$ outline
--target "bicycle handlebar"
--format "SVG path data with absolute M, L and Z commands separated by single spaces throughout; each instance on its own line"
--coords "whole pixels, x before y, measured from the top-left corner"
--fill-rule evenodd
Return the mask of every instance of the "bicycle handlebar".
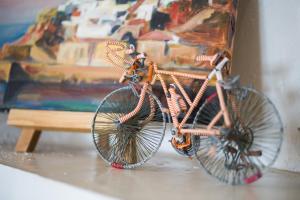
M 115 65 L 119 67 L 123 68 L 124 73 L 123 74 L 119 81 L 121 83 L 130 77 L 130 74 L 136 70 L 143 69 L 145 65 L 144 61 L 147 57 L 146 53 L 138 53 L 133 45 L 128 46 L 127 43 L 116 41 L 107 41 L 106 45 L 107 49 L 107 58 Z M 195 61 L 198 62 L 209 62 L 211 66 L 215 66 L 215 67 L 209 76 L 209 80 L 213 75 L 218 75 L 217 71 L 221 71 L 225 64 L 229 59 L 224 51 L 215 54 L 211 56 L 205 55 L 200 55 L 196 56 Z M 150 65 L 148 67 L 148 81 L 152 79 L 153 71 L 153 62 L 152 65 L 152 69 Z M 125 58 L 116 52 L 123 52 L 131 57 Z M 122 67 L 122 63 L 130 66 L 128 70 Z
M 200 55 L 196 56 L 195 61 L 198 62 L 210 62 L 210 65 L 213 66 L 217 65 L 218 63 L 219 61 L 220 63 L 221 57 L 223 57 L 225 55 L 224 51 L 220 51 L 222 52 L 219 52 L 211 56 L 205 55 Z

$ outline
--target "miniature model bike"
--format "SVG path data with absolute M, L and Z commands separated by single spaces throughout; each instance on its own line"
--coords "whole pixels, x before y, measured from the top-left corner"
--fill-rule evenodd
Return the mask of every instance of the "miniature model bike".
M 195 156 L 206 171 L 223 182 L 231 184 L 246 184 L 254 182 L 262 176 L 263 171 L 273 163 L 277 157 L 281 146 L 283 129 L 281 120 L 275 107 L 267 97 L 253 89 L 239 86 L 238 77 L 223 79 L 223 75 L 228 69 L 229 58 L 225 52 L 210 56 L 201 55 L 196 57 L 196 61 L 207 61 L 214 67 L 211 71 L 206 73 L 202 72 L 192 73 L 168 71 L 159 69 L 157 65 L 151 61 L 146 63 L 146 55 L 137 53 L 123 43 L 111 41 L 107 43 L 107 58 L 117 66 L 124 67 L 124 73 L 119 82 L 129 81 L 128 86 L 116 90 L 107 95 L 100 104 L 93 119 L 92 132 L 95 145 L 101 157 L 110 165 L 117 168 L 133 168 L 141 165 L 153 156 L 160 146 L 165 134 L 167 123 L 172 123 L 171 132 L 173 136 L 171 141 L 172 145 L 178 153 L 188 156 Z M 190 79 L 203 81 L 197 93 L 192 99 L 181 82 Z M 153 92 L 152 87 L 159 80 L 165 97 L 166 107 L 162 104 L 160 100 Z M 208 87 L 216 88 L 208 95 L 204 95 Z M 126 57 L 120 54 L 125 51 Z

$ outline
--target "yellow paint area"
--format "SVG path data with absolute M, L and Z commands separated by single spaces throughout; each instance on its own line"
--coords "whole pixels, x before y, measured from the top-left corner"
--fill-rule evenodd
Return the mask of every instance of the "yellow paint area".
M 8 81 L 9 77 L 10 70 L 11 68 L 11 62 L 7 61 L 0 61 L 0 80 L 3 80 Z

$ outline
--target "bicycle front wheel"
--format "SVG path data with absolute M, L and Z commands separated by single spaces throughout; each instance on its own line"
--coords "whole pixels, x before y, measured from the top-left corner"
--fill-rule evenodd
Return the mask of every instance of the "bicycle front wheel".
M 231 184 L 249 184 L 259 179 L 265 169 L 274 163 L 279 153 L 282 141 L 283 126 L 279 115 L 275 107 L 267 97 L 253 89 L 247 88 L 236 88 L 234 89 L 225 91 L 226 97 L 226 104 L 232 124 L 232 128 L 228 129 L 224 129 L 224 119 L 220 119 L 213 128 L 220 129 L 222 133 L 222 137 L 210 136 L 195 136 L 193 139 L 193 145 L 195 149 L 195 155 L 207 172 L 222 181 Z M 206 125 L 210 123 L 213 118 L 220 110 L 219 98 L 215 95 L 201 107 L 194 121 L 194 128 L 200 125 Z
M 141 109 L 137 114 L 124 123 L 118 122 L 119 118 L 134 110 L 138 103 L 139 99 L 131 87 L 125 87 L 114 91 L 105 97 L 98 107 L 93 120 L 92 129 L 93 140 L 100 155 L 107 163 L 116 168 L 133 168 L 141 165 L 153 156 L 160 146 L 165 133 L 166 123 L 165 114 L 162 110 L 162 106 L 159 100 L 154 95 L 149 92 L 146 93 L 145 99 Z

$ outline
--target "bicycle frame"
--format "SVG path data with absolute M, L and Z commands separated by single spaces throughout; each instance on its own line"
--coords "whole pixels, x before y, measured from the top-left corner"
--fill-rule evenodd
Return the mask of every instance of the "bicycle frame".
M 214 69 L 208 74 L 204 75 L 191 74 L 187 73 L 175 72 L 163 70 L 159 70 L 156 64 L 150 63 L 148 71 L 148 79 L 144 84 L 141 92 L 139 101 L 135 109 L 131 112 L 124 116 L 119 119 L 120 123 L 124 123 L 139 112 L 144 102 L 146 92 L 157 79 L 158 78 L 161 84 L 166 97 L 168 106 L 172 119 L 173 123 L 173 127 L 176 129 L 178 134 L 187 134 L 187 133 L 195 135 L 206 135 L 204 136 L 212 135 L 216 136 L 220 135 L 220 130 L 214 129 L 213 128 L 221 117 L 224 117 L 225 126 L 229 128 L 231 125 L 231 123 L 227 108 L 225 104 L 224 95 L 221 86 L 219 82 L 223 80 L 222 72 L 221 71 L 224 66 L 228 61 L 228 58 L 224 57 Z M 218 98 L 220 103 L 220 111 L 216 115 L 206 127 L 206 128 L 197 129 L 193 129 L 185 128 L 186 123 L 191 114 L 194 110 L 202 97 L 208 86 L 209 82 L 215 75 L 217 79 L 215 85 L 216 89 Z M 186 114 L 180 123 L 174 111 L 174 108 L 171 102 L 170 92 L 168 91 L 166 82 L 163 76 L 170 76 L 182 94 L 189 106 Z M 202 85 L 193 101 L 190 98 L 178 79 L 179 77 L 195 79 L 200 80 L 204 80 L 204 83 Z

